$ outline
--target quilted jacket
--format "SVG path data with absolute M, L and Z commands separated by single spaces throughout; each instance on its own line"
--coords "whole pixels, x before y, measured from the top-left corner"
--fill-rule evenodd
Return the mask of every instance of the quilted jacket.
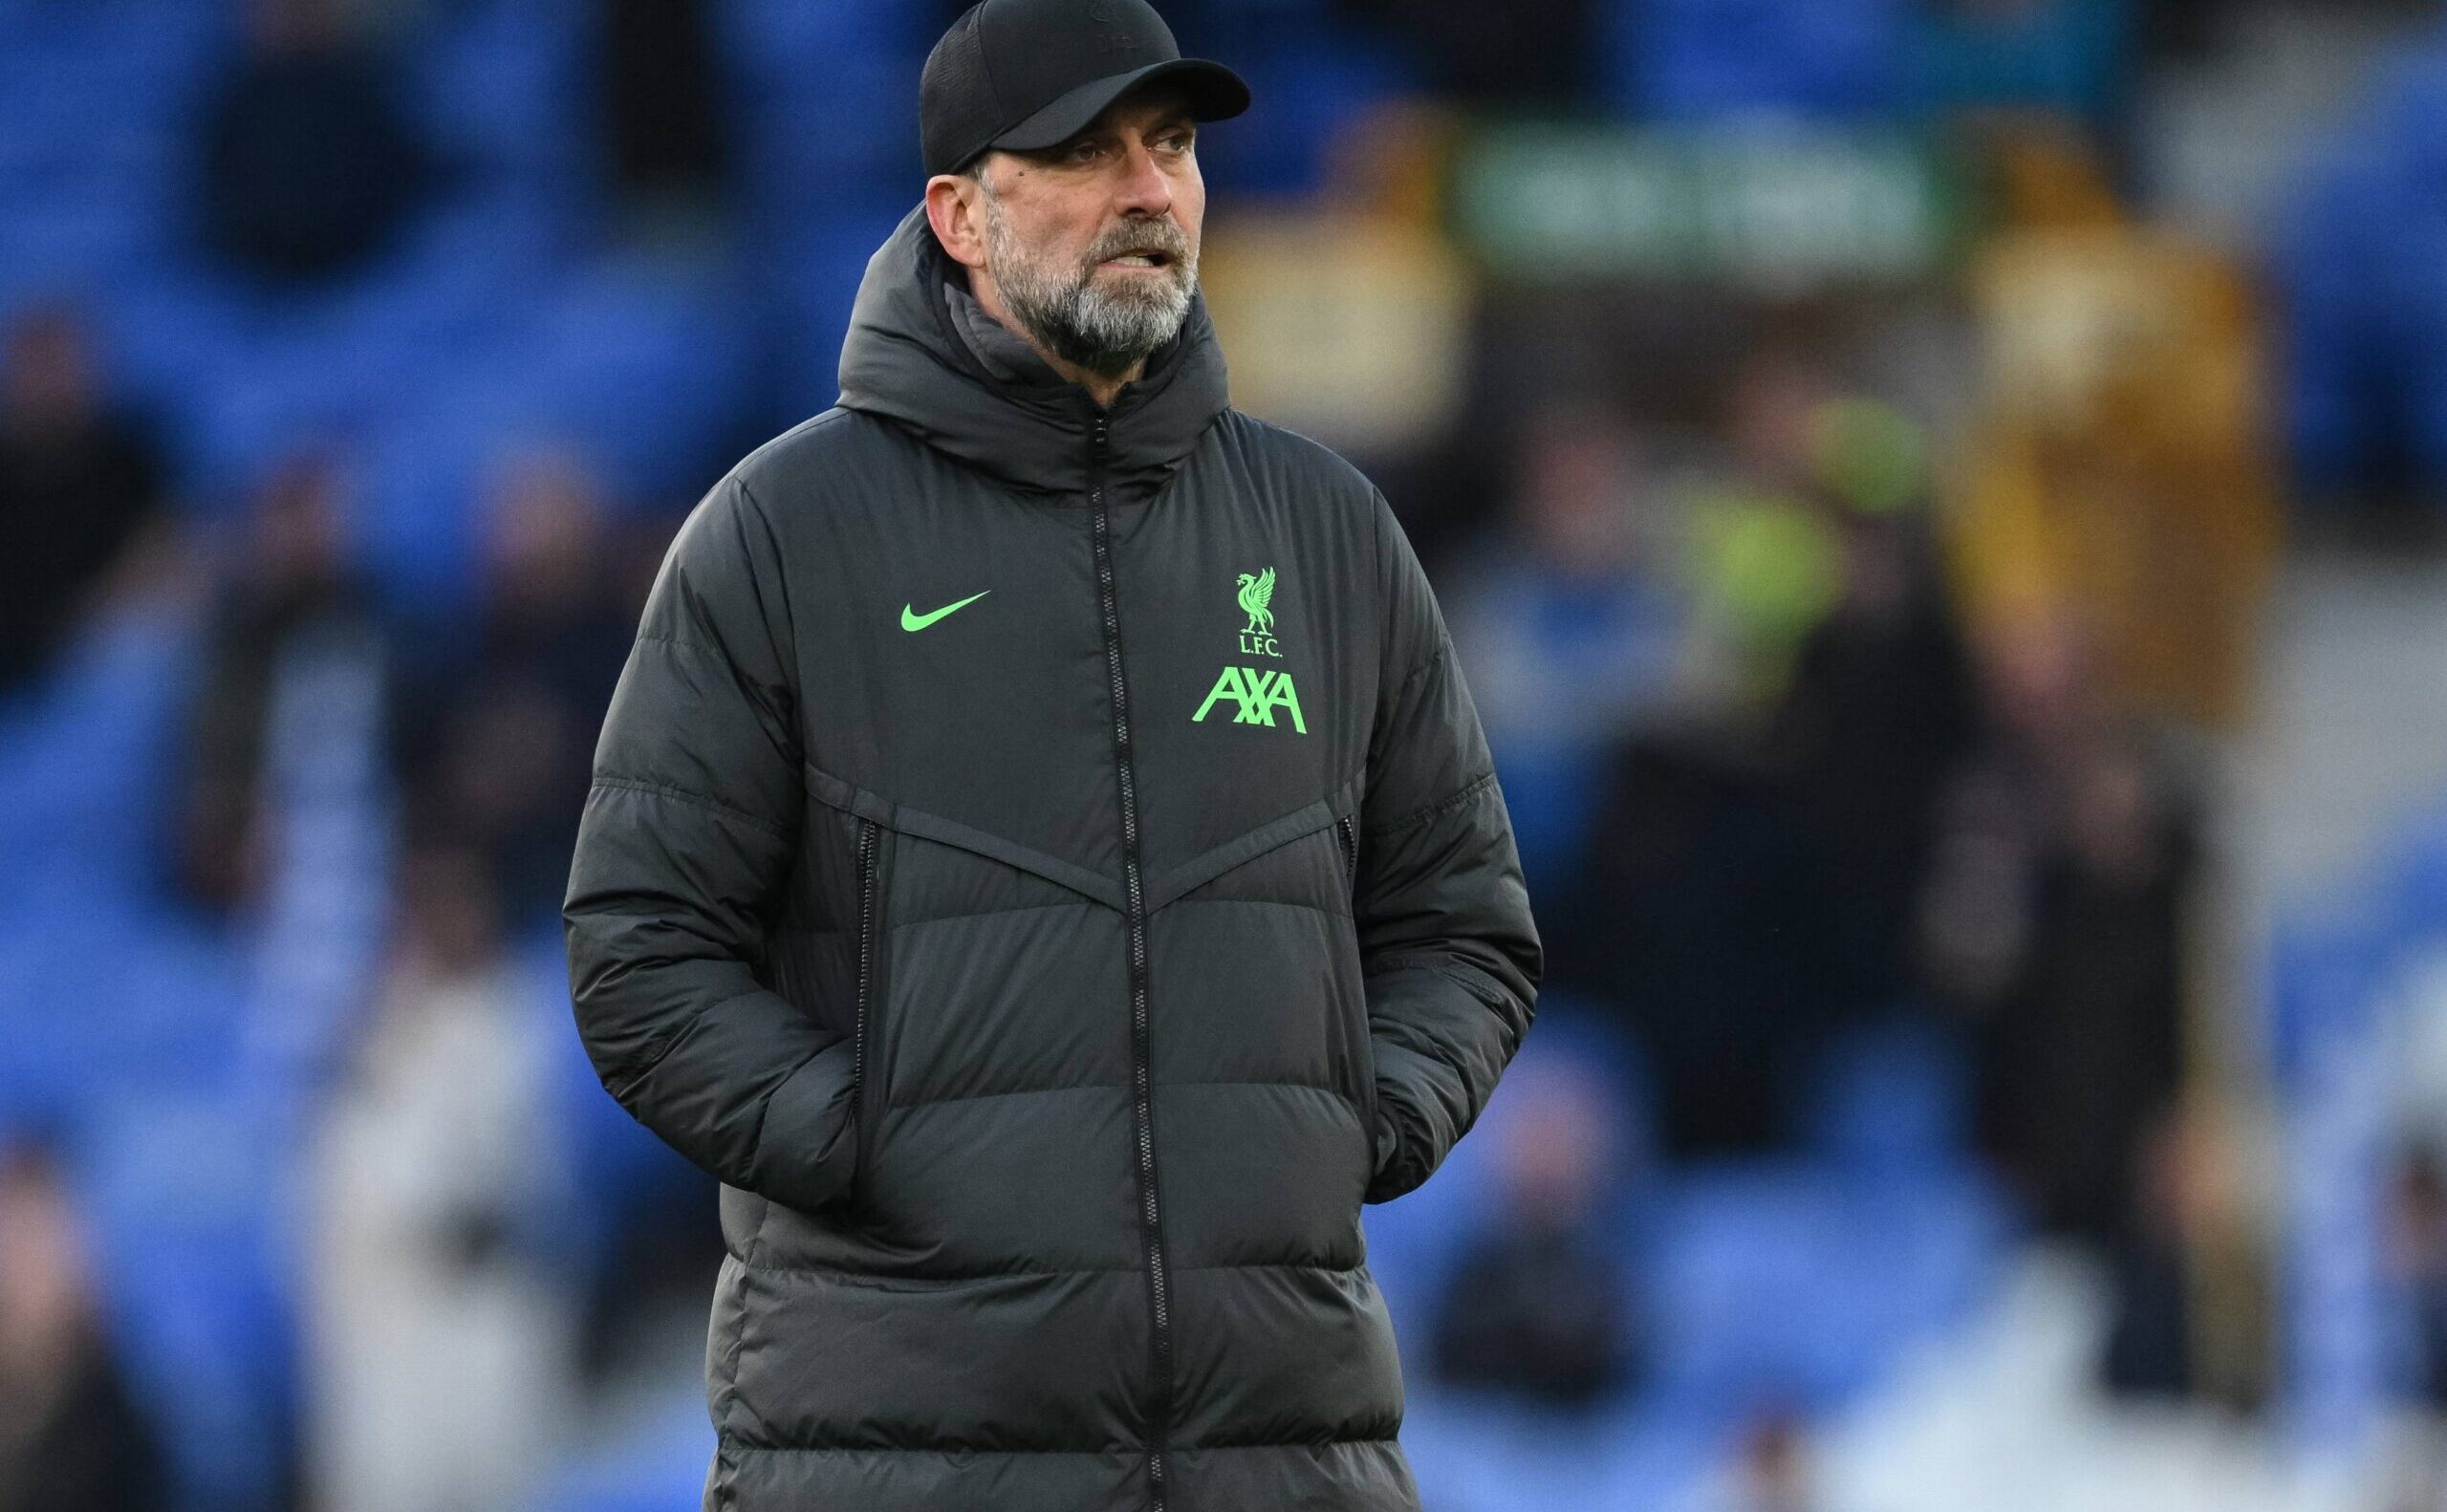
M 840 403 L 755 449 L 704 495 L 669 548 L 601 734 L 564 911 L 576 1023 L 605 1087 L 643 1124 L 717 1178 L 727 1256 L 716 1281 L 705 1373 L 718 1437 L 704 1505 L 765 1512 L 1264 1512 L 1415 1509 L 1394 1332 L 1366 1265 L 1360 1209 L 1417 1187 L 1472 1125 L 1529 1024 L 1542 960 L 1503 796 L 1434 595 L 1381 493 L 1332 451 L 1232 409 L 1205 306 L 1104 411 L 983 312 L 915 209 L 869 263 L 840 364 Z

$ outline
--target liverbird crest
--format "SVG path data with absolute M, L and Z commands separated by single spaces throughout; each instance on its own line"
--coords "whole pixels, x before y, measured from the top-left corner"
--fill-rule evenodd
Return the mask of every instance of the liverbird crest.
M 1259 574 L 1238 573 L 1238 603 L 1248 617 L 1244 634 L 1271 634 L 1274 616 L 1268 608 L 1275 582 L 1275 570 L 1269 565 Z

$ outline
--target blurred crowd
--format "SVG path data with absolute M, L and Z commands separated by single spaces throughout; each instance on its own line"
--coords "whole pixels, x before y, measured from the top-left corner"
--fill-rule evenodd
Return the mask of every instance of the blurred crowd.
M 323 1506 L 507 1507 L 532 1490 L 536 1446 L 560 1442 L 581 1376 L 586 1269 L 572 1257 L 573 1172 L 556 1168 L 556 1080 L 568 1076 L 568 1025 L 537 1011 L 537 974 L 516 956 L 519 938 L 554 928 L 593 744 L 671 518 L 616 529 L 585 457 L 540 440 L 500 455 L 487 487 L 480 614 L 444 655 L 387 618 L 349 551 L 349 467 L 333 443 L 314 439 L 278 464 L 218 533 L 174 523 L 171 471 L 141 418 L 106 400 L 90 332 L 73 308 L 45 305 L 19 315 L 8 344 L 0 515 L 15 533 L 7 698 L 20 716 L 55 698 L 71 648 L 129 613 L 170 615 L 188 657 L 168 724 L 144 887 L 158 906 L 274 972 L 339 971 L 338 982 L 276 983 L 251 1012 L 296 1015 L 323 989 L 343 999 L 332 1023 L 217 1025 L 254 1038 L 275 1033 L 302 1095 L 298 1183 L 310 1232 L 299 1259 L 301 1462 L 282 1467 L 284 1493 Z M 170 1505 L 162 1453 L 109 1348 L 59 1141 L 78 1135 L 74 1104 L 38 1110 L 1 1178 L 0 1307 L 11 1376 L 0 1504 L 31 1508 Z M 381 923 L 364 959 L 314 960 L 335 942 L 296 938 L 329 898 L 330 869 L 371 862 Z M 711 1252 L 704 1191 L 654 1217 Z M 298 769 L 337 756 L 376 774 L 358 788 Z M 597 1326 L 617 1328 L 617 1295 Z
M 1660 457 L 1667 444 L 1580 398 L 1528 417 L 1505 514 L 1453 558 L 1451 612 L 1517 816 L 1550 952 L 1549 1002 L 1618 1024 L 1644 1062 L 1656 1159 L 1678 1163 L 1790 1151 L 1809 1141 L 1814 1093 L 1844 1046 L 1900 1032 L 1960 1070 L 1967 1134 L 2039 1231 L 2077 1237 L 2119 1257 L 2136 1315 L 2105 1368 L 2120 1387 L 2191 1391 L 2175 1155 L 2192 961 L 2188 923 L 2202 864 L 2202 778 L 2182 724 L 2117 686 L 2090 627 L 2063 613 L 1983 637 L 1967 619 L 1934 517 L 1929 440 L 1898 411 L 1838 386 L 1833 366 L 1773 349 L 1746 359 L 1726 389 L 1702 459 Z M 1521 1346 L 1471 1350 L 1484 1321 L 1449 1311 L 1447 1371 L 1563 1397 L 1603 1381 L 1588 1355 L 1608 1333 L 1560 1305 L 1566 1179 L 1539 1169 L 1516 1177 L 1523 1207 L 1456 1283 L 1456 1297 L 1543 1296 L 1558 1358 Z M 1613 1293 L 1595 1244 L 1574 1263 L 1590 1307 Z M 1586 1137 L 1541 1129 L 1544 1157 Z
M 1462 1170 L 1369 1220 L 1427 1397 L 1581 1420 L 1629 1404 L 1696 1399 L 1740 1468 L 1728 1508 L 1808 1512 L 1811 1414 L 1858 1388 L 1854 1358 L 1814 1367 L 1809 1346 L 1737 1357 L 1743 1319 L 1712 1236 L 1837 1279 L 1842 1320 L 1916 1285 L 1953 1320 L 2009 1244 L 2061 1240 L 2109 1278 L 2112 1322 L 2090 1366 L 2104 1391 L 2260 1406 L 2272 1385 L 2264 1257 L 2252 1257 L 2203 937 L 2221 882 L 2216 748 L 2248 720 L 2258 616 L 2280 544 L 2271 318 L 2244 271 L 2133 208 L 2133 79 L 2207 48 L 2202 12 L 2127 0 L 1568 0 L 1528 7 L 1182 0 L 1164 8 L 1192 50 L 1242 61 L 1275 124 L 1208 138 L 1224 280 L 1231 191 L 1403 215 L 1340 156 L 1368 105 L 1565 109 L 1668 123 L 1765 106 L 1799 119 L 1940 129 L 1977 180 L 1984 220 L 1958 265 L 1909 290 L 1480 293 L 1462 341 L 1453 422 L 1361 459 L 1384 480 L 1437 584 L 1503 775 L 1548 953 L 1540 1028 Z M 826 373 L 877 204 L 898 209 L 917 184 L 897 136 L 861 169 L 877 184 L 774 210 L 771 174 L 835 173 L 816 106 L 727 62 L 746 14 L 825 88 L 826 48 L 914 91 L 915 56 L 959 8 L 538 1 L 536 32 L 585 38 L 563 103 L 586 145 L 579 206 L 542 267 L 618 255 L 758 290 L 781 349 L 753 354 L 736 381 L 655 368 L 611 419 L 525 408 L 469 429 L 480 444 L 463 476 L 392 467 L 382 438 L 348 407 L 184 410 L 122 357 L 117 286 L 54 270 L 0 283 L 0 767 L 25 812 L 0 820 L 8 901 L 0 990 L 22 1041 L 0 1057 L 0 1510 L 312 1507 L 324 1512 L 623 1506 L 554 1479 L 670 1372 L 662 1323 L 701 1323 L 720 1240 L 704 1179 L 639 1132 L 594 1085 L 567 1020 L 556 915 L 593 745 L 661 549 L 698 490 L 747 446 L 827 401 Z M 317 308 L 384 285 L 410 246 L 497 169 L 410 103 L 419 58 L 522 12 L 512 0 L 253 0 L 202 52 L 147 260 L 253 310 Z M 2431 1155 L 2406 1158 L 2387 1256 L 2421 1321 L 2421 1391 L 2447 1409 L 2447 1179 Z M 768 258 L 840 241 L 817 315 L 741 270 L 741 247 L 774 233 Z M 1935 1282 L 1821 1247 L 1877 1231 L 1947 1238 Z M 97 27 L 153 0 L 0 0 L 6 28 Z M 435 329 L 390 310 L 379 338 L 446 359 Z M 526 79 L 508 43 L 474 95 L 509 98 Z M 844 60 L 843 111 L 864 110 L 865 75 Z M 314 390 L 311 347 L 277 382 Z M 652 344 L 622 326 L 601 361 Z

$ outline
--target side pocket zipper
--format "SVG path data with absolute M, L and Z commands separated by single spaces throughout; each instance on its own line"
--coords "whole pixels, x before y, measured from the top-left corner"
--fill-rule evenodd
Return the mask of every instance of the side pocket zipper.
M 1358 1049 L 1360 1060 L 1356 1078 L 1360 1086 L 1361 1096 L 1358 1108 L 1363 1144 L 1363 1159 L 1372 1180 L 1375 1167 L 1375 1123 L 1376 1100 L 1374 1077 L 1374 1057 L 1364 1015 L 1364 990 L 1363 986 L 1363 1014 Z M 1342 847 L 1346 870 L 1347 891 L 1355 890 L 1357 862 L 1356 825 L 1353 815 L 1345 814 L 1336 818 L 1336 832 Z
M 869 1077 L 867 1036 L 875 944 L 874 932 L 877 873 L 877 826 L 874 820 L 860 819 L 856 846 L 856 865 L 859 886 L 856 973 L 853 1040 L 854 1063 L 853 1119 L 864 1126 Z

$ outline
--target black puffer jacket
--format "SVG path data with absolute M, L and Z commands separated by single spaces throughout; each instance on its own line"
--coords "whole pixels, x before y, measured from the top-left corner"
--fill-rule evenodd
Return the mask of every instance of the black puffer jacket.
M 1541 959 L 1504 802 L 1430 588 L 1381 495 L 1332 453 L 1232 410 L 1204 308 L 1105 414 L 982 313 L 915 211 L 871 261 L 841 365 L 842 401 L 743 460 L 691 513 L 663 566 L 602 735 L 564 914 L 579 1027 L 607 1088 L 648 1127 L 721 1179 L 725 1239 L 706 1363 L 719 1442 L 707 1507 L 839 1512 L 1237 1512 L 1416 1507 L 1400 1448 L 1401 1383 L 1388 1315 L 1364 1264 L 1359 1209 L 1423 1181 L 1478 1114 L 1528 1024 Z

